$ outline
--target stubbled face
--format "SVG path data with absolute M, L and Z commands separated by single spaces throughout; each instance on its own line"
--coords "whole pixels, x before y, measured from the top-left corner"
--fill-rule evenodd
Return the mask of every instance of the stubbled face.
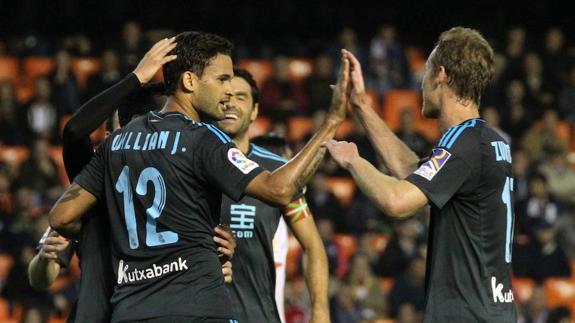
M 194 93 L 192 97 L 192 104 L 197 110 L 202 120 L 206 118 L 210 120 L 222 120 L 226 117 L 224 111 L 230 100 L 231 92 L 231 80 L 233 76 L 233 66 L 230 56 L 218 54 L 209 63 L 204 69 L 201 78 L 195 78 L 193 82 L 198 82 L 194 88 Z
M 234 77 L 231 81 L 231 95 L 230 100 L 224 111 L 225 118 L 217 122 L 216 126 L 231 137 L 234 138 L 244 135 L 248 131 L 250 124 L 257 118 L 257 105 L 254 106 L 251 88 L 248 82 L 240 77 Z
M 433 71 L 430 61 L 432 60 L 435 50 L 430 54 L 430 55 L 426 64 L 424 75 L 422 83 L 422 95 L 423 99 L 422 110 L 422 115 L 427 118 L 435 119 L 439 117 L 440 113 L 440 93 L 438 84 L 436 78 L 437 71 Z

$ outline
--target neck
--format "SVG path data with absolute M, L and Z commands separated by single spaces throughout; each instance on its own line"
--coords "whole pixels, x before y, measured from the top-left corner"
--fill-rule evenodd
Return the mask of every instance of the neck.
M 459 124 L 467 120 L 480 117 L 478 108 L 476 104 L 470 101 L 464 101 L 458 98 L 454 95 L 448 95 L 443 101 L 442 108 L 440 114 L 439 121 L 442 131 L 446 130 L 446 129 Z
M 197 111 L 184 97 L 180 92 L 176 92 L 176 93 L 168 98 L 164 106 L 160 112 L 161 113 L 174 112 L 178 112 L 183 114 L 196 121 L 201 121 L 199 115 Z
M 249 150 L 250 141 L 249 140 L 248 132 L 246 130 L 243 134 L 239 134 L 233 138 L 233 140 L 237 147 L 245 154 L 247 154 Z

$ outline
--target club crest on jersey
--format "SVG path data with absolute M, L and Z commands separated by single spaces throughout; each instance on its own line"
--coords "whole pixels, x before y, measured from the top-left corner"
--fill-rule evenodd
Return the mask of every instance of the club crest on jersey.
M 433 150 L 431 158 L 426 162 L 421 165 L 414 173 L 418 175 L 423 177 L 428 180 L 431 181 L 436 174 L 437 174 L 451 156 L 451 152 L 450 154 L 446 149 L 437 148 Z
M 259 164 L 247 158 L 239 149 L 235 148 L 228 149 L 228 157 L 229 161 L 243 173 L 247 174 L 259 166 Z

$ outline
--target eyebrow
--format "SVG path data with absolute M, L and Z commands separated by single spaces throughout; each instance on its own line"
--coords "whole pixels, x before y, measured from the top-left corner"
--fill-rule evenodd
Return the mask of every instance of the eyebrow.
M 230 80 L 232 77 L 231 75 L 227 74 L 221 74 L 217 77 L 220 79 L 226 80 Z
M 242 96 L 247 97 L 248 95 L 248 93 L 244 91 L 237 91 L 232 95 L 237 96 Z

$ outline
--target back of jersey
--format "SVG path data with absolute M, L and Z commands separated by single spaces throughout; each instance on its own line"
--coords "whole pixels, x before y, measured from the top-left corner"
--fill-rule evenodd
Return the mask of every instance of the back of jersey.
M 213 228 L 218 224 L 222 191 L 236 199 L 240 198 L 245 187 L 258 172 L 258 165 L 237 154 L 237 150 L 229 138 L 212 126 L 195 122 L 178 113 L 159 114 L 151 113 L 135 120 L 110 136 L 89 165 L 75 180 L 78 184 L 98 197 L 102 188 L 108 206 L 113 239 L 115 265 L 117 269 L 117 284 L 112 301 L 114 305 L 113 321 L 135 320 L 172 315 L 184 315 L 217 318 L 231 318 L 229 308 L 220 306 L 229 297 L 225 290 L 221 267 L 213 240 Z M 103 183 L 96 178 L 103 174 Z

